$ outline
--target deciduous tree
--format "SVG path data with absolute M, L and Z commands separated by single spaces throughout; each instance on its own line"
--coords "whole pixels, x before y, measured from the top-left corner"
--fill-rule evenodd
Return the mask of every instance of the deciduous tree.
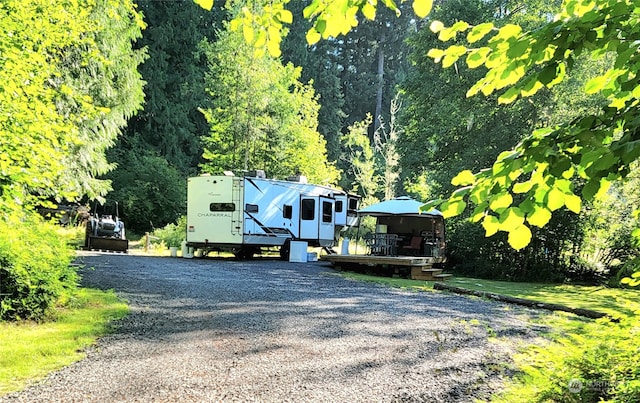
M 202 165 L 204 172 L 217 173 L 227 170 L 239 170 L 264 169 L 271 177 L 286 177 L 297 172 L 303 174 L 316 183 L 336 183 L 339 172 L 327 161 L 325 141 L 317 131 L 317 116 L 319 107 L 312 87 L 299 81 L 300 69 L 290 64 L 284 65 L 278 60 L 263 52 L 256 52 L 237 32 L 227 31 L 220 34 L 219 40 L 213 44 L 203 43 L 208 58 L 210 69 L 206 78 L 213 107 L 204 111 L 211 128 L 210 136 L 205 139 L 204 159 L 209 161 Z

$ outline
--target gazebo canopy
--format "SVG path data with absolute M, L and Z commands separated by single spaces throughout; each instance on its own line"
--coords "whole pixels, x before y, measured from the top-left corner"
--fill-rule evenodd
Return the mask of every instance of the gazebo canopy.
M 366 215 L 378 217 L 383 216 L 393 216 L 397 215 L 406 216 L 426 216 L 430 215 L 434 216 L 442 216 L 441 212 L 435 209 L 433 209 L 427 212 L 421 212 L 420 207 L 426 203 L 424 203 L 410 198 L 406 196 L 402 196 L 394 199 L 381 202 L 358 210 L 358 215 Z

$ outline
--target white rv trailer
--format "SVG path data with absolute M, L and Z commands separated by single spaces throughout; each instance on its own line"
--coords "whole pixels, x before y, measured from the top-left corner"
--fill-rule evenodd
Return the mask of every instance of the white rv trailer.
M 205 254 L 211 251 L 231 251 L 239 258 L 250 257 L 262 247 L 279 247 L 282 258 L 288 257 L 290 241 L 305 241 L 311 246 L 331 248 L 336 244 L 339 232 L 346 227 L 357 225 L 358 197 L 334 188 L 306 183 L 297 176 L 286 180 L 266 179 L 262 170 L 252 176 L 212 176 L 206 175 L 189 178 L 187 189 L 187 246 L 200 250 Z

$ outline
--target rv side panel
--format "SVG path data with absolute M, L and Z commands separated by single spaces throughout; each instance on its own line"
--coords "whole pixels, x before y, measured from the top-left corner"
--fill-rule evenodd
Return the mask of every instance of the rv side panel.
M 244 207 L 244 233 L 245 243 L 259 245 L 282 245 L 287 239 L 298 238 L 298 216 L 300 208 L 299 203 L 300 186 L 295 183 L 258 178 L 246 177 L 244 186 L 245 190 Z

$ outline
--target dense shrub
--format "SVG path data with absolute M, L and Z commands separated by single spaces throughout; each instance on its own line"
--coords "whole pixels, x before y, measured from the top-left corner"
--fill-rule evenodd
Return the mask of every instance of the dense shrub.
M 186 216 L 183 215 L 178 219 L 176 223 L 172 223 L 168 224 L 164 227 L 156 230 L 152 233 L 153 237 L 157 238 L 157 241 L 163 243 L 167 247 L 177 247 L 181 246 L 181 242 L 186 238 Z
M 119 203 L 120 217 L 125 223 L 127 231 L 142 233 L 163 227 L 168 224 L 174 222 L 181 215 L 186 214 L 186 191 L 187 181 L 178 170 L 169 164 L 165 158 L 148 151 L 142 152 L 138 149 L 127 150 L 119 149 L 112 151 L 114 155 L 109 157 L 117 163 L 119 167 L 106 176 L 113 182 L 113 191 L 109 193 L 108 198 Z
M 506 233 L 500 233 L 490 237 L 485 237 L 485 230 L 479 225 L 471 223 L 463 219 L 454 218 L 447 221 L 447 241 L 448 269 L 457 274 L 488 279 L 514 281 L 557 282 L 565 281 L 566 264 L 562 258 L 562 252 L 565 248 L 562 237 L 552 233 L 559 230 L 558 226 L 549 225 L 549 230 L 539 231 L 534 230 L 535 236 L 531 243 L 521 251 L 517 251 L 510 247 L 507 241 Z
M 515 357 L 522 372 L 517 376 L 519 383 L 511 388 L 496 401 L 507 402 L 519 401 L 534 402 L 640 402 L 640 323 L 637 316 L 631 316 L 618 323 L 613 323 L 599 320 L 594 323 L 585 323 L 583 327 L 573 334 L 558 337 L 553 343 L 529 348 L 525 354 Z
M 55 225 L 45 222 L 35 214 L 25 218 L 0 220 L 0 320 L 17 320 L 21 319 L 38 320 L 43 319 L 57 303 L 69 296 L 76 287 L 78 279 L 77 273 L 70 265 L 73 258 L 73 251 Z

